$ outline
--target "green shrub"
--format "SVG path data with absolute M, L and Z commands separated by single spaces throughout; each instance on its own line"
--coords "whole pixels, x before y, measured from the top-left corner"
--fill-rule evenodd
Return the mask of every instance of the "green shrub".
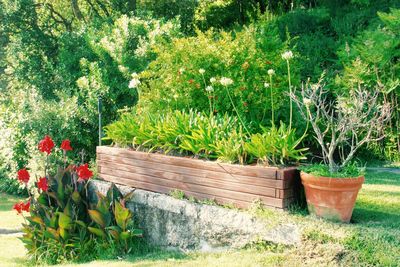
M 198 32 L 197 37 L 175 39 L 171 44 L 167 44 L 156 49 L 158 56 L 140 76 L 142 82 L 139 88 L 140 97 L 139 108 L 155 112 L 172 109 L 183 110 L 195 109 L 201 112 L 220 114 L 234 114 L 241 117 L 245 121 L 247 128 L 253 127 L 258 128 L 259 124 L 270 124 L 272 104 L 270 90 L 272 90 L 274 106 L 280 118 L 287 116 L 287 109 L 280 109 L 289 99 L 284 95 L 288 91 L 286 62 L 282 60 L 281 55 L 286 49 L 285 43 L 281 42 L 277 34 L 277 29 L 271 21 L 263 21 L 256 25 L 250 26 L 238 32 L 225 32 L 217 33 L 209 31 L 205 33 Z M 233 84 L 228 87 L 230 94 L 228 95 L 225 88 L 219 82 L 224 76 L 233 80 Z M 270 68 L 276 71 L 269 88 L 264 87 L 265 82 L 270 83 L 267 73 Z M 298 78 L 294 60 L 292 78 L 295 83 Z M 233 105 L 229 97 L 232 97 Z

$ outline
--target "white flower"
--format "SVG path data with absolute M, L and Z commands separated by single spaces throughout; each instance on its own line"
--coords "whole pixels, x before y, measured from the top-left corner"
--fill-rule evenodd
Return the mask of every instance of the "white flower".
M 208 86 L 204 89 L 208 92 L 211 92 L 215 89 L 211 86 Z
M 138 74 L 135 72 L 134 71 L 131 75 L 131 76 L 134 80 L 136 78 L 137 79 L 138 78 Z
M 233 80 L 231 79 L 226 77 L 222 77 L 220 80 L 221 85 L 225 86 L 229 86 L 229 85 L 233 84 Z
M 311 100 L 307 98 L 305 98 L 304 97 L 303 102 L 306 106 L 310 106 L 311 102 Z
M 85 76 L 81 77 L 76 81 L 78 87 L 82 89 L 88 88 L 89 86 L 89 81 L 87 77 Z
M 178 94 L 174 94 L 173 97 L 175 100 L 178 99 L 179 95 L 178 97 Z
M 268 88 L 270 86 L 268 82 L 267 84 L 265 81 L 264 86 L 266 88 Z
M 267 72 L 269 76 L 270 75 L 271 76 L 275 74 L 275 71 L 273 69 L 269 69 Z
M 217 78 L 214 77 L 210 78 L 210 82 L 213 83 L 217 82 L 216 81 L 216 79 Z
M 199 69 L 199 73 L 202 74 L 206 73 L 205 72 L 205 70 L 203 69 Z
M 127 87 L 132 88 L 137 88 L 137 86 L 141 84 L 140 80 L 138 78 L 134 78 L 129 82 L 129 86 Z
M 312 90 L 315 91 L 319 88 L 319 84 L 312 84 L 311 87 Z
M 179 69 L 179 73 L 181 74 L 185 72 L 185 67 L 184 69 L 183 67 Z
M 289 60 L 293 58 L 293 54 L 292 51 L 288 50 L 290 51 L 285 51 L 282 55 L 282 59 L 287 60 Z

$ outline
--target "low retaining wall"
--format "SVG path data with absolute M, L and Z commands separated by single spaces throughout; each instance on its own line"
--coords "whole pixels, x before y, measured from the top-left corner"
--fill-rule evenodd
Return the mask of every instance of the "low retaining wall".
M 134 213 L 135 219 L 144 231 L 144 235 L 148 242 L 156 246 L 178 248 L 184 250 L 189 250 L 212 251 L 230 248 L 239 248 L 253 241 L 262 240 L 289 245 L 294 245 L 300 243 L 300 231 L 297 225 L 288 222 L 282 223 L 278 223 L 271 218 L 271 221 L 258 219 L 246 213 L 211 205 L 196 204 L 189 201 L 176 199 L 167 195 L 136 189 L 132 199 L 126 204 Z M 111 183 L 102 181 L 91 181 L 91 190 L 97 190 L 105 194 Z M 133 188 L 125 186 L 118 186 L 124 194 L 131 192 Z
M 186 195 L 201 199 L 212 199 L 221 204 L 231 204 L 240 208 L 248 208 L 254 200 L 259 200 L 266 206 L 282 209 L 287 208 L 295 199 L 300 190 L 300 178 L 296 168 L 285 168 L 235 165 L 189 158 L 169 156 L 160 154 L 140 152 L 131 150 L 104 146 L 99 146 L 97 150 L 97 156 L 98 174 L 101 179 L 150 191 L 167 194 L 176 189 L 183 191 Z

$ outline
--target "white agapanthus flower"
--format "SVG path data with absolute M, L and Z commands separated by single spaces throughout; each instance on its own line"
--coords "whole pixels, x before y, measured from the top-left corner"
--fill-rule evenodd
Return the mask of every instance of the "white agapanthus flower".
M 226 86 L 232 85 L 233 84 L 233 80 L 231 79 L 226 77 L 222 77 L 220 80 L 221 85 Z
M 134 72 L 134 73 L 131 74 L 132 79 L 130 80 L 129 85 L 128 87 L 131 88 L 137 88 L 141 83 L 139 79 L 139 78 L 138 74 Z
M 87 77 L 85 76 L 81 77 L 76 81 L 78 87 L 82 89 L 88 88 L 89 86 L 89 81 Z
M 304 97 L 303 102 L 306 106 L 310 106 L 311 104 L 311 100 L 307 98 L 305 98 Z
M 290 51 L 285 51 L 282 55 L 282 59 L 287 60 L 289 60 L 293 58 L 293 52 L 289 50 Z
M 270 85 L 268 85 L 270 84 L 265 82 L 264 85 L 265 88 L 269 88 Z
M 215 77 L 211 77 L 213 78 L 210 78 L 210 82 L 213 83 L 215 83 L 217 81 Z
M 205 72 L 205 70 L 203 69 L 199 69 L 199 73 L 202 74 L 206 73 Z
M 269 76 L 270 75 L 271 76 L 275 74 L 275 71 L 273 69 L 269 69 L 267 72 Z
M 312 84 L 311 87 L 312 90 L 315 91 L 319 88 L 319 85 L 317 84 Z
M 211 86 L 208 86 L 204 89 L 208 92 L 211 92 L 215 89 Z

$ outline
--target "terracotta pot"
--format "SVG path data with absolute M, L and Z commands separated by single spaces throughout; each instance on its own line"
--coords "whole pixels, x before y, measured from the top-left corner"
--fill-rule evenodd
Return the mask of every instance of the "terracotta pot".
M 353 210 L 358 193 L 365 179 L 361 176 L 356 178 L 337 178 L 321 177 L 301 172 L 301 179 L 304 186 L 309 213 L 323 218 L 336 221 L 346 222 L 350 222 Z

